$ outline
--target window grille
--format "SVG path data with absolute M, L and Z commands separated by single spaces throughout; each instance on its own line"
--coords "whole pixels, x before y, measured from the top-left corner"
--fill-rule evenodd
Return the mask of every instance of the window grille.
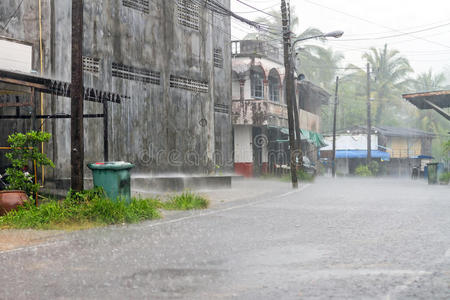
M 215 104 L 214 107 L 214 111 L 218 113 L 230 114 L 229 113 L 230 110 L 228 105 L 224 104 Z
M 82 61 L 83 59 L 83 71 L 95 74 L 98 74 L 99 72 L 99 64 L 100 60 L 97 58 L 83 56 Z
M 179 24 L 184 26 L 195 30 L 199 30 L 199 20 L 200 16 L 199 12 L 200 8 L 198 4 L 194 3 L 194 1 L 190 0 L 178 0 L 177 2 L 178 14 L 178 22 Z
M 207 81 L 201 81 L 190 79 L 188 78 L 171 75 L 170 78 L 170 87 L 183 89 L 195 92 L 206 93 L 208 92 L 209 86 Z
M 149 0 L 122 0 L 122 2 L 123 6 L 148 14 L 149 12 Z
M 117 63 L 112 63 L 112 76 L 115 77 L 131 80 L 154 84 L 156 85 L 160 85 L 160 72 L 148 70 L 142 68 L 138 68 Z
M 218 68 L 223 68 L 223 53 L 221 48 L 217 48 L 215 49 L 214 50 L 214 66 Z
M 263 82 L 263 76 L 261 73 L 252 70 L 251 73 L 251 97 L 254 98 L 259 99 L 263 99 L 264 95 Z

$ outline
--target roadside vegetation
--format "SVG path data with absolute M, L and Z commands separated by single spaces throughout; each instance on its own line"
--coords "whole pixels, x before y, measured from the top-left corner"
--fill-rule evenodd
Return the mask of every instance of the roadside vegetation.
M 103 226 L 119 224 L 130 224 L 149 220 L 162 218 L 161 209 L 174 210 L 181 210 L 204 209 L 209 206 L 209 200 L 199 195 L 189 192 L 185 192 L 179 195 L 172 196 L 169 200 L 165 202 L 158 199 L 148 199 L 132 198 L 130 204 L 123 200 L 112 201 L 106 197 L 102 189 L 94 189 L 81 192 L 69 192 L 66 198 L 61 201 L 49 201 L 37 207 L 30 202 L 25 204 L 17 209 L 0 218 L 0 228 L 31 229 L 54 229 L 75 230 Z

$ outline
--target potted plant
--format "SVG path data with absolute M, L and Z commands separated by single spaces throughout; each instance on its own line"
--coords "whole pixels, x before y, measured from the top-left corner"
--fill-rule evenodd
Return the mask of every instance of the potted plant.
M 53 162 L 43 153 L 39 150 L 41 143 L 50 141 L 51 134 L 45 132 L 35 131 L 31 131 L 24 134 L 20 133 L 13 134 L 8 137 L 8 142 L 12 150 L 4 156 L 10 161 L 11 167 L 6 169 L 7 181 L 6 191 L 0 191 L 0 215 L 6 214 L 7 212 L 28 201 L 33 202 L 32 200 L 39 190 L 40 186 L 35 180 L 34 173 L 28 170 L 42 166 L 49 166 L 54 167 Z

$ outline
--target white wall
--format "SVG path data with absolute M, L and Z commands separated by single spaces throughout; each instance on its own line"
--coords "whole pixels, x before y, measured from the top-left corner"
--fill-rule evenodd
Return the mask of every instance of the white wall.
M 244 125 L 235 125 L 234 128 L 235 159 L 235 163 L 248 162 L 253 162 L 253 148 L 252 144 L 253 140 L 252 131 L 252 126 Z
M 0 39 L 0 69 L 30 73 L 32 69 L 32 46 L 8 40 Z
M 336 150 L 367 150 L 367 135 L 340 135 L 336 137 Z M 378 150 L 378 135 L 371 135 L 371 150 Z M 332 146 L 333 138 L 331 137 L 326 137 L 325 139 L 328 145 L 327 147 L 321 148 L 321 150 L 332 150 Z

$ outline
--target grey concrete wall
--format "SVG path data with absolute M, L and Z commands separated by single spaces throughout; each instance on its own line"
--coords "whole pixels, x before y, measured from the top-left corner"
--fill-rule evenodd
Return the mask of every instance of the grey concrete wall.
M 99 74 L 84 72 L 84 85 L 129 96 L 121 105 L 109 103 L 110 160 L 124 160 L 136 163 L 136 171 L 156 173 L 207 173 L 214 170 L 215 165 L 227 162 L 232 166 L 232 133 L 230 111 L 218 110 L 214 107 L 231 107 L 231 77 L 230 22 L 228 17 L 219 16 L 206 9 L 200 8 L 199 29 L 195 30 L 179 24 L 175 0 L 151 0 L 148 13 L 122 6 L 122 1 L 109 1 L 93 0 L 84 2 L 84 55 L 100 59 Z M 65 81 L 70 81 L 71 0 L 42 0 L 43 16 L 44 75 Z M 30 42 L 34 45 L 34 69 L 39 70 L 39 34 L 37 1 L 25 1 L 17 15 L 2 35 Z M 58 178 L 68 178 L 70 173 L 70 120 L 54 120 L 45 122 L 46 130 L 54 134 L 53 141 L 46 150 L 57 166 L 53 175 Z M 103 127 L 101 119 L 89 119 L 85 121 L 85 163 L 103 160 Z M 160 72 L 160 85 L 113 77 L 111 67 L 113 62 L 153 71 Z M 169 80 L 171 75 L 209 82 L 206 94 L 170 87 Z M 70 113 L 70 99 L 47 96 L 45 102 L 45 113 Z M 20 0 L 1 2 L 0 7 L 0 25 L 17 6 Z M 214 48 L 221 48 L 223 52 L 223 68 L 213 67 Z M 85 113 L 103 113 L 101 104 L 85 102 Z M 9 130 L 1 126 L 2 141 Z M 229 0 L 221 0 L 222 4 L 229 7 Z M 220 159 L 215 160 L 215 153 L 220 153 Z

